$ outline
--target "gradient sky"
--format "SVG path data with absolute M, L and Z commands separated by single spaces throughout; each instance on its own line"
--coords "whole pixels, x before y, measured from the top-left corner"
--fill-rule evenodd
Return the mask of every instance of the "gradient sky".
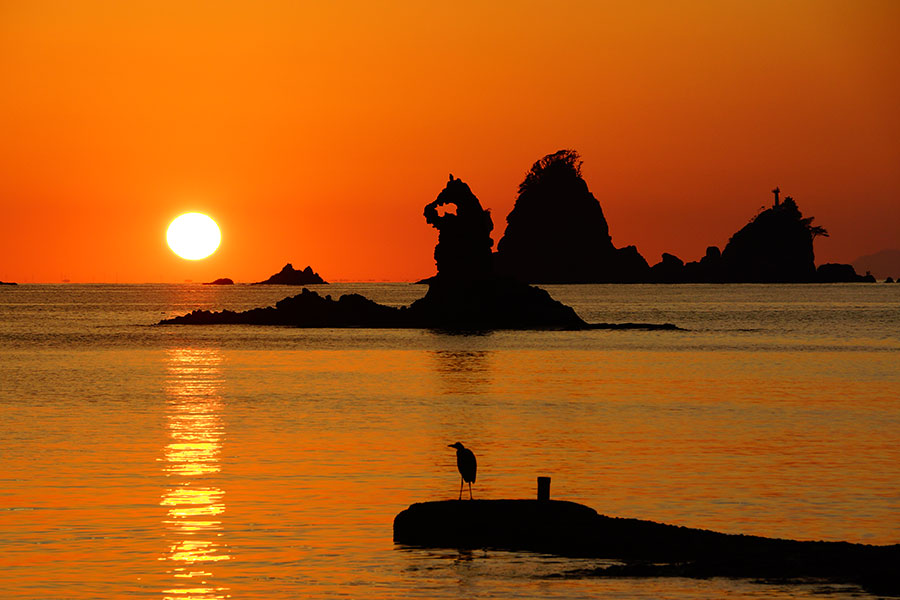
M 221 2 L 0 0 L 0 280 L 22 281 L 135 282 L 265 278 L 289 261 L 300 268 L 310 264 L 328 280 L 411 280 L 433 274 L 436 233 L 422 219 L 422 208 L 440 192 L 450 172 L 466 181 L 495 218 L 494 241 L 500 239 L 520 181 L 535 159 L 562 148 L 575 148 L 584 158 L 583 174 L 607 216 L 615 246 L 634 244 L 652 264 L 664 250 L 694 261 L 712 244 L 721 246 L 765 204 L 776 184 L 832 235 L 816 240 L 817 262 L 844 262 L 900 243 L 900 2 L 843 1 L 661 2 Z M 223 244 L 211 258 L 193 263 L 176 257 L 165 244 L 165 228 L 174 217 L 189 210 L 210 214 L 222 227 Z

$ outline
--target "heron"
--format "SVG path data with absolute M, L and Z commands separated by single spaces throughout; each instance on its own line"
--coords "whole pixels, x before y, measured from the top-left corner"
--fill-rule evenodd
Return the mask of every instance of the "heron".
M 469 484 L 470 501 L 472 498 L 472 484 L 476 479 L 477 463 L 474 453 L 469 449 L 464 447 L 462 443 L 457 442 L 448 446 L 456 449 L 457 457 L 457 466 L 461 476 L 461 485 L 458 499 L 461 500 L 464 482 Z

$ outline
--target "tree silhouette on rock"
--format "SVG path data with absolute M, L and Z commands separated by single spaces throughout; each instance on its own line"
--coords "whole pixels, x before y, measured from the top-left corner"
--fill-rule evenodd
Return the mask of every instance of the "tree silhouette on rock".
M 722 253 L 722 260 L 727 280 L 737 282 L 808 282 L 814 280 L 816 271 L 814 260 L 813 241 L 816 236 L 828 236 L 827 231 L 823 227 L 812 225 L 813 217 L 804 218 L 793 198 L 787 197 L 781 203 L 761 212 L 749 223 L 732 236 Z

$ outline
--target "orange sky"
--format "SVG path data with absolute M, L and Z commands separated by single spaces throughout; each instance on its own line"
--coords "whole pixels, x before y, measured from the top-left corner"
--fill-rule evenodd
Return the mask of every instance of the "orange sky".
M 900 244 L 900 5 L 895 1 L 610 2 L 322 2 L 59 2 L 0 0 L 0 280 L 105 282 L 198 281 L 227 276 L 239 281 L 262 280 L 289 261 L 299 268 L 310 264 L 328 280 L 412 280 L 432 274 L 436 233 L 423 222 L 422 207 L 440 192 L 450 172 L 466 181 L 495 218 L 495 242 L 501 235 L 519 183 L 534 160 L 562 148 L 575 148 L 584 158 L 583 175 L 604 209 L 615 245 L 635 244 L 652 264 L 664 250 L 695 261 L 710 243 L 722 246 L 770 197 L 776 184 L 832 235 L 816 241 L 817 262 L 845 261 Z M 213 257 L 195 263 L 178 258 L 165 245 L 165 229 L 173 217 L 188 211 L 206 212 L 223 227 L 223 244 Z

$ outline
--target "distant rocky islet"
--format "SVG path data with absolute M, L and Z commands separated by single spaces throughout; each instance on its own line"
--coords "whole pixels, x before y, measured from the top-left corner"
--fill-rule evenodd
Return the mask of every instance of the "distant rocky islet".
M 263 281 L 253 283 L 250 285 L 302 285 L 325 284 L 329 283 L 323 279 L 309 266 L 302 270 L 295 269 L 291 263 L 287 263 L 281 270 Z M 234 285 L 234 281 L 229 278 L 220 278 L 213 281 L 204 283 L 203 285 Z
M 309 266 L 302 270 L 298 270 L 294 269 L 291 263 L 287 263 L 278 273 L 274 274 L 267 279 L 253 284 L 254 285 L 297 285 L 326 284 L 327 282 L 322 278 Z

